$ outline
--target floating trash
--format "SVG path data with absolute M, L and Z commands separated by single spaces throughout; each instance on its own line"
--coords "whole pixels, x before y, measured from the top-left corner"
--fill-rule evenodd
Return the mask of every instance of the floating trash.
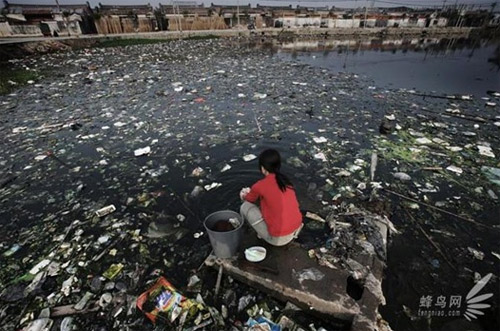
M 314 142 L 317 143 L 326 143 L 327 141 L 328 140 L 324 137 L 313 137 Z
M 463 172 L 463 170 L 459 167 L 452 165 L 451 165 L 446 168 L 446 169 L 457 174 L 462 174 Z
M 105 207 L 104 207 L 96 211 L 95 214 L 99 217 L 103 217 L 116 211 L 116 207 L 114 205 L 110 205 Z
M 136 149 L 134 152 L 134 154 L 136 157 L 146 155 L 150 153 L 151 153 L 151 149 L 148 145 L 147 147 Z
M 257 156 L 253 154 L 249 154 L 244 156 L 243 155 L 243 160 L 246 162 L 248 162 L 253 160 L 257 158 Z
M 484 146 L 478 145 L 477 147 L 479 151 L 479 154 L 490 157 L 494 158 L 495 156 L 495 154 L 493 152 L 491 147 L 489 146 Z
M 103 274 L 104 277 L 110 280 L 113 280 L 122 270 L 124 266 L 123 264 L 119 263 L 117 264 L 112 264 Z
M 393 174 L 394 178 L 398 179 L 402 181 L 407 181 L 411 180 L 411 176 L 410 176 L 407 174 L 402 172 L 398 172 Z
M 211 190 L 219 187 L 223 185 L 220 183 L 214 182 L 214 183 L 207 185 L 204 186 L 204 188 L 206 191 L 210 191 Z

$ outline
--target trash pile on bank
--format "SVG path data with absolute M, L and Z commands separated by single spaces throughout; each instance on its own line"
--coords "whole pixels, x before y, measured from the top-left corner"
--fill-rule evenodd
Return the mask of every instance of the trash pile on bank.
M 487 263 L 486 269 L 498 266 L 500 253 L 490 240 L 498 232 L 498 220 L 493 216 L 500 192 L 500 131 L 499 96 L 493 93 L 467 98 L 424 98 L 414 91 L 379 89 L 363 78 L 347 73 L 336 74 L 293 61 L 287 62 L 272 56 L 267 50 L 250 49 L 236 40 L 208 40 L 204 41 L 176 41 L 152 45 L 86 49 L 15 60 L 11 64 L 29 70 L 51 71 L 53 75 L 0 98 L 2 143 L 0 193 L 3 234 L 0 243 L 3 265 L 0 275 L 1 324 L 11 328 L 31 326 L 32 331 L 57 326 L 64 330 L 87 328 L 154 329 L 153 323 L 144 316 L 155 311 L 148 296 L 137 310 L 137 299 L 164 277 L 166 282 L 157 302 L 166 303 L 170 294 L 186 304 L 180 309 L 157 315 L 154 322 L 181 325 L 187 328 L 242 329 L 257 324 L 293 324 L 295 329 L 321 330 L 323 323 L 305 316 L 292 305 L 279 302 L 228 278 L 219 303 L 213 297 L 213 272 L 201 266 L 211 249 L 200 220 L 213 211 L 239 208 L 238 190 L 259 179 L 256 157 L 264 147 L 278 147 L 285 158 L 284 170 L 295 183 L 302 208 L 316 212 L 329 207 L 330 211 L 322 214 L 331 230 L 304 244 L 319 264 L 346 267 L 358 278 L 366 281 L 370 273 L 356 265 L 351 249 L 373 251 L 383 261 L 386 257 L 371 221 L 365 222 L 360 214 L 339 213 L 326 217 L 339 206 L 350 204 L 359 207 L 374 196 L 400 201 L 386 191 L 391 190 L 416 201 L 402 199 L 398 211 L 405 210 L 422 219 L 443 246 L 455 252 L 457 266 L 468 266 L 463 280 L 468 285 L 480 263 Z M 469 223 L 440 222 L 444 215 L 417 202 L 423 202 L 486 225 L 484 229 Z M 392 219 L 403 238 L 414 236 L 407 219 Z M 306 231 L 318 227 L 314 221 L 306 223 Z M 376 212 L 369 217 L 385 219 Z M 354 237 L 348 228 L 357 229 Z

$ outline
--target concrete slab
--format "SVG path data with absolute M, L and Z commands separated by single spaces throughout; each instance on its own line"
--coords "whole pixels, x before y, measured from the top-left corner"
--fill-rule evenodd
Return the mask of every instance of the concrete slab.
M 258 239 L 252 231 L 247 229 L 238 256 L 232 259 L 217 259 L 214 255 L 207 259 L 207 264 L 218 268 L 222 264 L 225 275 L 230 275 L 240 281 L 272 295 L 279 300 L 292 302 L 304 310 L 315 314 L 345 321 L 350 324 L 352 330 L 373 330 L 377 317 L 377 312 L 380 299 L 367 288 L 359 288 L 361 295 L 356 298 L 352 290 L 352 282 L 348 281 L 350 275 L 347 270 L 330 268 L 318 265 L 317 261 L 309 257 L 306 250 L 296 243 L 292 243 L 284 247 L 273 247 Z M 356 260 L 369 268 L 377 281 L 381 280 L 383 273 L 383 263 L 373 256 L 356 256 Z M 264 246 L 268 253 L 264 261 L 257 263 L 252 263 L 245 260 L 243 252 L 247 248 L 255 245 Z M 325 276 L 320 280 L 303 280 L 301 284 L 297 278 L 297 274 L 308 268 L 315 268 Z M 353 297 L 349 296 L 349 291 Z

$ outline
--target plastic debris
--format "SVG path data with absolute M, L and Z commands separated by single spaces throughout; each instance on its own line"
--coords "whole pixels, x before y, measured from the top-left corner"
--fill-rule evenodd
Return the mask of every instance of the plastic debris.
M 313 137 L 314 142 L 317 143 L 326 143 L 327 141 L 328 140 L 324 137 Z
M 462 174 L 463 172 L 463 170 L 459 167 L 452 165 L 451 165 L 446 168 L 446 169 L 457 174 Z
M 194 287 L 197 284 L 202 280 L 196 275 L 194 275 L 190 277 L 188 283 L 188 288 Z
M 145 147 L 134 150 L 134 154 L 136 157 L 146 155 L 150 153 L 151 153 L 151 147 L 147 146 L 148 147 Z
M 34 275 L 38 274 L 41 270 L 48 266 L 51 261 L 47 259 L 45 259 L 41 261 L 36 265 L 28 272 L 33 275 Z
M 124 266 L 123 264 L 119 263 L 117 264 L 112 264 L 103 274 L 104 277 L 110 280 L 112 280 L 120 273 Z
M 61 292 L 66 296 L 69 296 L 71 292 L 71 288 L 74 282 L 76 281 L 75 276 L 70 276 L 69 278 L 65 280 L 62 284 Z
M 315 160 L 316 159 L 318 159 L 324 162 L 328 161 L 327 160 L 327 159 L 324 153 L 321 152 L 314 155 Z
M 281 331 L 282 329 L 283 328 L 279 325 L 262 316 L 258 316 L 258 317 L 248 319 L 245 325 L 248 326 L 248 331 Z
M 214 182 L 214 183 L 207 185 L 204 186 L 204 188 L 206 191 L 210 191 L 211 190 L 219 187 L 223 185 L 220 183 Z
M 90 292 L 86 292 L 85 294 L 77 304 L 75 304 L 74 309 L 76 310 L 80 310 L 84 309 L 87 304 L 91 298 L 92 299 L 94 296 L 94 294 Z
M 15 244 L 8 250 L 3 253 L 4 258 L 5 257 L 9 257 L 13 255 L 19 250 L 21 249 L 21 246 L 19 244 Z
M 267 94 L 263 93 L 255 93 L 254 95 L 254 99 L 265 99 L 267 96 Z
M 248 162 L 253 160 L 257 158 L 258 157 L 253 154 L 248 154 L 244 156 L 243 155 L 243 160 L 246 162 Z
M 67 316 L 63 318 L 63 319 L 60 326 L 60 331 L 72 331 L 74 326 L 74 318 L 71 316 Z
M 494 200 L 498 200 L 498 196 L 497 195 L 493 190 L 490 189 L 489 188 L 487 192 L 491 199 L 492 198 Z
M 479 154 L 490 157 L 494 158 L 495 156 L 496 155 L 492 152 L 492 148 L 490 146 L 486 146 L 478 145 L 477 147 L 479 151 Z
M 393 174 L 394 178 L 398 179 L 402 181 L 407 181 L 411 180 L 411 176 L 410 176 L 407 174 L 402 172 L 398 172 Z
M 325 223 L 326 221 L 320 216 L 314 213 L 308 211 L 307 213 L 306 211 L 305 217 L 319 222 Z
M 467 249 L 474 257 L 475 258 L 479 260 L 483 260 L 485 256 L 486 255 L 482 252 L 478 250 L 471 247 L 468 247 Z
M 192 172 L 191 175 L 191 176 L 195 177 L 199 177 L 203 175 L 204 173 L 204 169 L 200 167 L 195 168 Z
M 24 330 L 27 331 L 39 331 L 50 330 L 52 326 L 53 322 L 54 321 L 48 318 L 40 318 L 31 322 L 26 326 Z
M 250 303 L 254 301 L 255 299 L 255 297 L 250 294 L 249 295 L 243 296 L 239 299 L 238 304 L 238 312 L 242 311 L 243 310 L 250 305 Z
M 204 305 L 183 296 L 164 278 L 160 277 L 156 283 L 150 289 L 139 296 L 137 300 L 137 306 L 154 324 L 159 319 L 171 325 L 178 322 L 185 327 L 199 325 L 204 320 L 208 320 L 212 324 L 211 315 L 203 312 L 207 310 Z
M 306 280 L 319 281 L 324 278 L 325 275 L 322 272 L 315 268 L 308 268 L 300 271 L 296 271 L 293 269 L 292 271 L 293 275 L 299 282 L 301 284 Z
M 433 141 L 425 137 L 420 137 L 422 138 L 417 138 L 416 141 L 417 144 L 425 145 L 433 143 L 431 142 Z
M 488 180 L 497 185 L 500 186 L 500 168 L 489 167 L 487 166 L 482 166 L 481 169 L 482 173 L 485 175 Z
M 339 171 L 337 174 L 336 172 L 336 176 L 343 177 L 347 177 L 351 176 L 351 173 L 349 171 L 345 170 L 343 170 Z
M 231 169 L 231 166 L 229 164 L 225 164 L 221 170 L 221 172 L 223 172 L 227 171 Z
M 95 212 L 98 217 L 103 217 L 116 211 L 116 207 L 114 205 L 110 205 L 105 207 L 104 207 L 100 209 Z
M 98 303 L 101 308 L 105 308 L 111 303 L 113 298 L 112 294 L 108 293 L 103 293 L 99 299 L 99 301 Z

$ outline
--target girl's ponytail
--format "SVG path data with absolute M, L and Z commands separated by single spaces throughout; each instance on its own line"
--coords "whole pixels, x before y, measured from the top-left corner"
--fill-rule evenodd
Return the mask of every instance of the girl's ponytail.
M 277 170 L 275 172 L 275 176 L 277 183 L 278 186 L 282 192 L 285 192 L 287 188 L 293 188 L 293 185 L 286 175 L 283 174 Z
M 293 188 L 292 184 L 288 177 L 281 173 L 280 172 L 281 162 L 281 158 L 279 152 L 273 149 L 267 149 L 260 154 L 259 159 L 259 169 L 262 167 L 270 173 L 275 174 L 276 181 L 279 188 L 282 192 L 285 192 L 287 188 Z

